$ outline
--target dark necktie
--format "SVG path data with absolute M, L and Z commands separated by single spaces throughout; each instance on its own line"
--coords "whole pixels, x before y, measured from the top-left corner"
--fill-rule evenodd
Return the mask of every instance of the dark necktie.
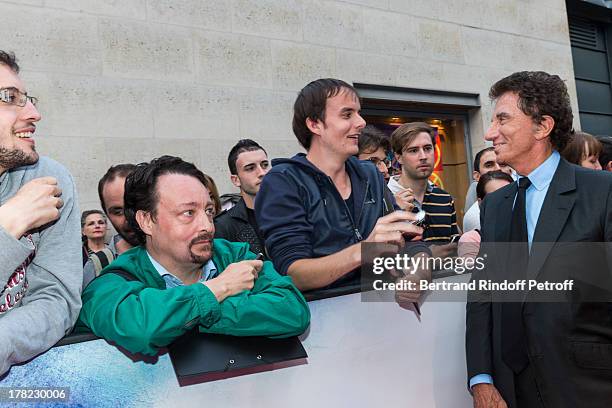
M 516 301 L 502 303 L 502 360 L 517 374 L 523 371 L 529 362 L 528 358 L 526 337 L 522 315 L 522 302 Z M 513 270 L 509 277 L 511 281 L 525 278 L 529 257 L 528 236 L 526 218 L 526 191 L 532 183 L 527 177 L 519 178 L 518 190 L 512 214 L 510 242 L 514 243 L 510 245 L 508 267 Z

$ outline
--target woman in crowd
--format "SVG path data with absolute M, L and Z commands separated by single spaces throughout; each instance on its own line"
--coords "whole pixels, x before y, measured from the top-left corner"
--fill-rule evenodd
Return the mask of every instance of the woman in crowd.
M 590 168 L 596 170 L 601 170 L 602 168 L 598 159 L 602 149 L 601 142 L 593 136 L 584 132 L 575 132 L 566 146 L 560 154 L 568 161 L 583 167 Z
M 211 176 L 204 174 L 206 182 L 207 182 L 206 187 L 209 191 L 210 197 L 214 204 L 215 213 L 214 216 L 218 215 L 222 211 L 222 207 L 220 197 L 217 186 Z
M 495 191 L 509 184 L 514 182 L 511 176 L 502 171 L 496 170 L 481 175 L 476 188 L 477 200 L 479 205 L 484 199 L 486 195 Z M 479 229 L 474 229 L 463 234 L 459 240 L 458 247 L 458 256 L 466 258 L 475 258 L 478 254 L 480 247 L 481 238 Z
M 85 264 L 90 254 L 106 249 L 105 239 L 107 228 L 107 222 L 105 214 L 99 210 L 88 210 L 82 212 L 81 221 L 83 248 L 83 264 Z

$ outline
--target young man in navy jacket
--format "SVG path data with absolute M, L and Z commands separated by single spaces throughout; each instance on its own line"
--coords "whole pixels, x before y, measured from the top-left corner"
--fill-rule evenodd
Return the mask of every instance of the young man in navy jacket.
M 422 234 L 422 229 L 409 223 L 415 219 L 414 213 L 394 211 L 395 201 L 386 188 L 382 175 L 371 162 L 361 161 L 354 157 L 358 152 L 358 138 L 366 123 L 360 115 L 360 101 L 356 90 L 344 81 L 333 79 L 320 79 L 310 83 L 300 91 L 294 105 L 293 130 L 298 140 L 308 153 L 298 154 L 290 159 L 275 159 L 271 170 L 264 178 L 255 202 L 256 217 L 265 241 L 267 251 L 279 273 L 291 276 L 295 285 L 302 291 L 342 285 L 358 281 L 362 257 L 362 242 L 394 244 L 397 252 L 405 248 L 405 237 L 411 238 Z M 423 244 L 417 243 L 410 246 L 410 253 L 429 252 Z M 419 293 L 410 293 L 410 301 L 418 299 Z

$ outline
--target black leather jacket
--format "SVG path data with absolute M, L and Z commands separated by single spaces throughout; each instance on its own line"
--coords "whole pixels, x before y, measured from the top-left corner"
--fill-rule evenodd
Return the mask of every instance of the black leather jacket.
M 244 242 L 249 243 L 251 252 L 256 254 L 261 253 L 265 254 L 264 244 L 258 235 L 256 230 L 257 226 L 249 223 L 245 201 L 241 198 L 234 207 L 221 213 L 214 219 L 215 229 L 215 238 L 222 238 L 232 242 Z

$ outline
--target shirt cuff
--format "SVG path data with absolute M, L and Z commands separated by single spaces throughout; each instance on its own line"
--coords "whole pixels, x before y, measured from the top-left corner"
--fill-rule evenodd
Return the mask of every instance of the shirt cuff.
M 487 374 L 479 374 L 474 376 L 470 379 L 469 384 L 470 390 L 474 386 L 478 384 L 486 383 L 487 384 L 493 384 L 493 379 L 491 375 Z
M 221 307 L 214 294 L 207 286 L 202 283 L 197 283 L 189 286 L 194 288 L 196 291 L 197 300 L 200 311 L 200 324 L 207 328 L 211 327 L 214 324 L 221 318 Z

